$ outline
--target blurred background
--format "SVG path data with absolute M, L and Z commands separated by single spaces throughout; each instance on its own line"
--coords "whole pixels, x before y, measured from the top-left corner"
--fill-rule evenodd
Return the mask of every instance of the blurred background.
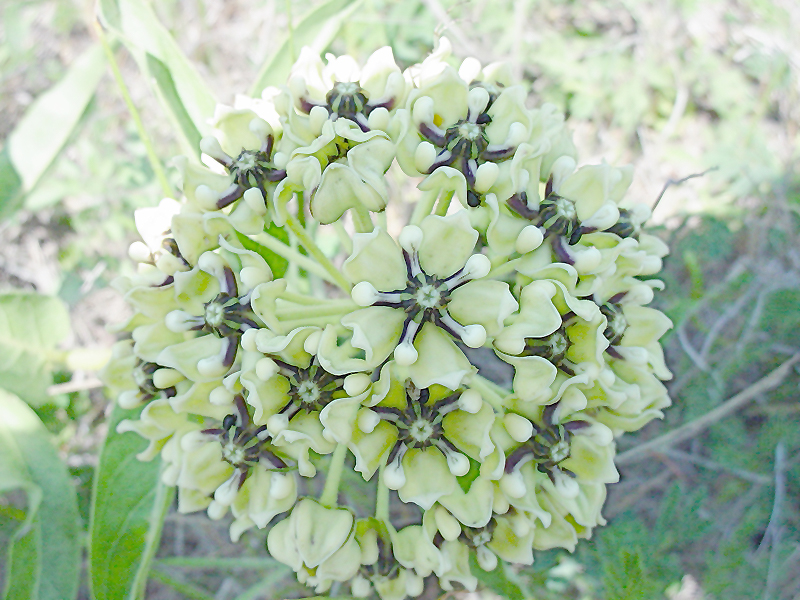
M 800 4 L 793 0 L 624 0 L 392 1 L 159 0 L 150 7 L 215 98 L 230 105 L 238 93 L 250 93 L 278 48 L 287 62 L 298 49 L 283 44 L 289 29 L 316 18 L 310 41 L 363 60 L 376 48 L 390 44 L 401 68 L 419 61 L 431 50 L 436 34 L 448 35 L 458 59 L 474 55 L 484 63 L 503 59 L 530 88 L 530 106 L 550 101 L 566 112 L 579 152 L 579 163 L 634 164 L 633 198 L 656 207 L 651 224 L 672 249 L 663 274 L 667 289 L 654 302 L 676 325 L 663 341 L 674 378 L 669 384 L 674 405 L 663 420 L 619 441 L 621 482 L 611 487 L 605 515 L 609 523 L 574 552 L 539 552 L 534 566 L 511 570 L 482 597 L 554 599 L 788 600 L 800 598 L 800 407 L 796 364 L 767 375 L 800 352 L 800 91 Z M 167 177 L 161 182 L 98 40 L 94 2 L 87 0 L 0 0 L 0 346 L 6 359 L 0 367 L 0 384 L 28 401 L 53 436 L 78 490 L 80 515 L 87 523 L 92 478 L 107 425 L 108 400 L 93 368 L 116 338 L 106 327 L 127 317 L 127 307 L 109 284 L 117 275 L 133 271 L 126 249 L 136 238 L 133 209 L 155 205 L 179 181 L 169 159 L 184 151 L 192 135 L 176 134 L 176 113 L 163 109 L 170 83 L 153 63 L 145 76 L 134 56 L 108 32 L 120 73 Z M 249 532 L 237 546 L 227 542 L 227 524 L 170 512 L 146 596 L 153 599 L 238 600 L 310 596 L 287 569 L 263 557 L 263 534 Z M 0 540 L 6 542 L 20 521 L 11 501 L 0 496 Z M 680 430 L 676 443 L 637 447 L 672 430 Z M 451 598 L 480 597 L 453 591 Z M 105 0 L 106 12 L 121 4 Z

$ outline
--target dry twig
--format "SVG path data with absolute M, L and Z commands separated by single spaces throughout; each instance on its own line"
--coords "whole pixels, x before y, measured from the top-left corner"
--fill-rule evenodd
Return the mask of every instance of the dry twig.
M 674 430 L 622 453 L 616 457 L 616 465 L 632 464 L 644 459 L 653 451 L 670 446 L 691 438 L 711 425 L 733 413 L 748 402 L 765 392 L 775 388 L 786 378 L 792 367 L 800 361 L 800 353 L 788 360 L 764 377 L 741 392 L 725 401 L 721 405 L 702 416 Z

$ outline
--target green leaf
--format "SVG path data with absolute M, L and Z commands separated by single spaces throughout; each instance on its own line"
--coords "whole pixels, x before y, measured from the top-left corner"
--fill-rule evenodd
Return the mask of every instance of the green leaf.
M 104 25 L 119 36 L 136 60 L 142 72 L 152 84 L 169 117 L 177 127 L 184 152 L 198 158 L 197 135 L 207 135 L 210 131 L 207 121 L 213 116 L 216 104 L 216 99 L 189 60 L 183 53 L 169 32 L 159 21 L 149 4 L 142 0 L 98 0 L 98 14 Z
M 526 600 L 527 596 L 518 584 L 511 579 L 512 575 L 507 570 L 505 563 L 499 560 L 497 567 L 492 571 L 486 571 L 481 568 L 477 562 L 477 558 L 474 552 L 470 552 L 470 572 L 485 586 L 496 593 L 509 600 Z
M 156 84 L 156 91 L 160 100 L 168 109 L 168 113 L 173 122 L 193 150 L 192 155 L 197 154 L 202 136 L 192 120 L 181 100 L 173 78 L 167 66 L 153 55 L 148 53 L 146 57 L 147 70 L 152 77 Z
M 135 433 L 118 434 L 115 429 L 121 420 L 137 418 L 140 410 L 125 411 L 115 406 L 111 415 L 108 432 L 101 454 L 95 477 L 91 510 L 89 572 L 93 600 L 135 600 L 144 597 L 144 591 L 152 559 L 158 547 L 163 521 L 173 497 L 172 488 L 167 488 L 159 481 L 160 461 L 141 462 L 135 456 L 147 443 Z
M 95 44 L 83 53 L 69 68 L 62 79 L 38 97 L 28 109 L 8 137 L 6 145 L 0 157 L 0 218 L 5 218 L 21 207 L 23 203 L 23 194 L 30 192 L 45 173 L 58 155 L 79 122 L 93 96 L 105 69 L 105 60 L 100 44 Z
M 0 389 L 0 492 L 19 488 L 26 493 L 28 500 L 27 518 L 9 546 L 4 598 L 8 600 L 70 600 L 77 596 L 81 559 L 80 532 L 76 493 L 65 465 L 61 462 L 48 434 L 38 417 L 19 397 Z
M 9 155 L 9 148 L 7 144 L 0 152 L 0 221 L 4 220 L 17 211 L 24 204 L 24 192 L 22 186 L 22 180 L 15 168 Z
M 236 232 L 238 240 L 242 243 L 243 247 L 248 250 L 257 253 L 266 261 L 270 268 L 275 279 L 283 278 L 288 268 L 288 260 L 257 242 L 248 236 Z M 273 223 L 264 229 L 267 234 L 287 244 L 290 240 L 285 228 L 278 227 Z
M 293 63 L 303 46 L 308 46 L 320 53 L 331 44 L 345 22 L 362 4 L 362 0 L 328 0 L 308 12 L 276 46 L 274 52 L 264 61 L 251 90 L 251 95 L 259 96 L 265 87 L 284 84 L 287 80 Z
M 50 401 L 46 390 L 53 380 L 49 372 L 55 362 L 59 362 L 64 354 L 55 350 L 57 344 L 70 334 L 69 314 L 63 302 L 57 298 L 34 294 L 2 294 L 0 298 L 0 355 L 4 356 L 0 368 L 0 386 L 19 396 L 33 406 L 40 406 Z

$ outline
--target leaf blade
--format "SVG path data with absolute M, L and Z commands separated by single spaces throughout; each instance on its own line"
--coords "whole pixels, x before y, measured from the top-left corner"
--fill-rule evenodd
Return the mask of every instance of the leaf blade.
M 139 410 L 123 410 L 115 405 L 109 420 L 109 430 L 101 453 L 93 487 L 90 522 L 89 580 L 92 597 L 96 600 L 116 600 L 142 597 L 153 555 L 158 546 L 163 519 L 172 499 L 172 493 L 159 481 L 160 461 L 140 462 L 135 456 L 145 442 L 133 433 L 118 434 L 116 426 L 125 418 L 136 418 Z
M 288 78 L 295 57 L 302 46 L 308 46 L 321 53 L 335 38 L 345 21 L 362 4 L 362 0 L 328 0 L 306 13 L 294 27 L 291 36 L 287 34 L 275 50 L 262 65 L 251 90 L 251 95 L 258 97 L 266 86 L 284 84 Z
M 49 372 L 50 363 L 57 361 L 58 355 L 55 346 L 69 335 L 69 313 L 61 299 L 37 294 L 12 293 L 0 295 L 0 353 L 5 357 L 0 366 L 0 386 L 24 399 L 33 406 L 40 406 L 50 401 L 46 390 L 52 381 Z
M 50 441 L 50 436 L 35 413 L 17 396 L 0 388 L 0 473 L 13 475 L 12 480 L 3 476 L 3 488 L 20 482 L 29 495 L 28 518 L 10 546 L 8 557 L 9 567 L 4 597 L 9 599 L 26 598 L 33 600 L 68 600 L 77 597 L 81 562 L 81 549 L 79 541 L 79 517 L 76 493 L 68 472 Z
M 7 146 L 9 160 L 21 180 L 23 192 L 30 192 L 58 155 L 82 117 L 105 71 L 105 58 L 100 44 L 94 44 L 81 55 L 67 70 L 63 78 L 36 99 L 8 136 Z

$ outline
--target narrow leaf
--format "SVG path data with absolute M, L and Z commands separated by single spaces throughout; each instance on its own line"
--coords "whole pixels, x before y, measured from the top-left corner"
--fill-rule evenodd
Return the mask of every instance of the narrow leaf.
M 183 104 L 171 74 L 167 66 L 149 52 L 146 56 L 146 67 L 156 84 L 157 94 L 163 105 L 167 107 L 169 116 L 176 128 L 181 132 L 186 144 L 190 147 L 192 156 L 199 152 L 199 144 L 202 136 Z
M 98 13 L 105 26 L 118 35 L 137 61 L 142 72 L 150 79 L 171 119 L 181 126 L 180 132 L 185 150 L 194 156 L 199 156 L 199 149 L 193 143 L 194 133 L 184 128 L 184 113 L 201 136 L 209 133 L 208 121 L 213 115 L 216 104 L 214 96 L 169 32 L 159 21 L 149 4 L 143 0 L 98 0 Z
M 508 600 L 526 600 L 527 596 L 516 582 L 512 580 L 503 561 L 498 561 L 497 567 L 492 571 L 485 571 L 479 566 L 474 552 L 470 552 L 470 570 L 483 585 Z
M 54 363 L 60 360 L 61 353 L 56 351 L 57 344 L 67 337 L 70 331 L 69 314 L 63 302 L 57 298 L 35 294 L 2 294 L 0 298 L 0 353 L 3 357 L 0 367 L 0 386 L 21 397 L 33 406 L 39 406 L 48 402 L 47 387 L 53 382 L 49 370 Z
M 95 477 L 91 510 L 89 580 L 94 600 L 118 600 L 142 598 L 151 561 L 157 549 L 164 517 L 172 500 L 172 489 L 164 487 L 159 478 L 161 461 L 141 462 L 135 456 L 146 445 L 145 441 L 134 433 L 117 434 L 116 427 L 124 418 L 137 418 L 139 410 L 127 411 L 114 406 L 109 423 L 109 429 L 101 454 Z
M 288 268 L 288 260 L 262 245 L 251 238 L 237 232 L 237 237 L 245 249 L 255 252 L 263 257 L 269 266 L 275 279 L 283 278 Z M 278 227 L 273 223 L 264 229 L 267 234 L 287 244 L 289 240 L 288 234 L 284 228 Z
M 293 28 L 291 36 L 287 33 L 261 67 L 251 90 L 251 95 L 258 97 L 266 86 L 284 84 L 288 78 L 292 64 L 303 46 L 308 46 L 320 53 L 327 48 L 339 32 L 343 24 L 362 4 L 362 0 L 328 0 L 308 12 Z
M 7 138 L 8 154 L 11 164 L 21 179 L 24 192 L 30 192 L 62 149 L 87 107 L 105 70 L 105 60 L 102 49 L 98 43 L 85 51 L 66 72 L 63 78 L 35 100 Z
M 8 600 L 71 600 L 77 596 L 81 560 L 80 527 L 76 493 L 68 472 L 51 443 L 50 436 L 35 413 L 19 397 L 0 389 L 0 491 L 16 488 L 24 489 L 28 498 L 27 518 L 8 548 L 7 577 L 4 598 Z
M 20 208 L 24 202 L 24 192 L 22 186 L 22 181 L 13 164 L 10 157 L 8 144 L 0 151 L 0 221 L 6 219 Z

